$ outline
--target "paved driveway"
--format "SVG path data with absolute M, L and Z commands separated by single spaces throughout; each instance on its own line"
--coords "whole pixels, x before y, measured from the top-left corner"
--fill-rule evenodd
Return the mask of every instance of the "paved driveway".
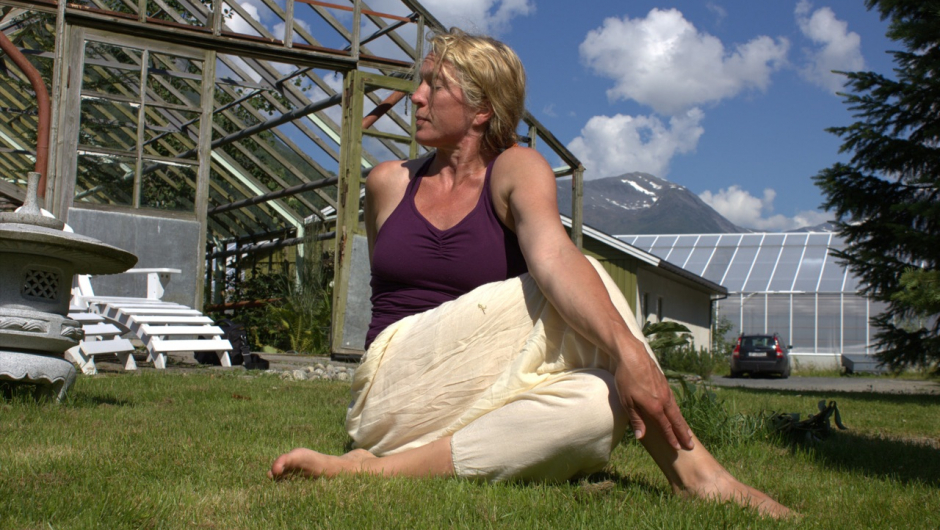
M 886 377 L 866 377 L 856 376 L 834 377 L 806 377 L 792 376 L 786 379 L 774 377 L 752 378 L 748 377 L 732 378 L 725 376 L 711 376 L 710 383 L 717 386 L 799 391 L 871 392 L 878 393 L 909 394 L 927 394 L 940 395 L 940 382 L 903 380 Z

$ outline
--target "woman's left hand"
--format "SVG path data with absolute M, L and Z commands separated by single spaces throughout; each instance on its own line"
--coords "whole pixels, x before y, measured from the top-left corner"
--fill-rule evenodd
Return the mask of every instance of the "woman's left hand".
M 614 374 L 621 402 L 627 413 L 636 438 L 641 439 L 645 437 L 648 427 L 661 430 L 667 441 L 673 448 L 691 450 L 694 446 L 692 432 L 680 411 L 668 382 L 656 364 L 641 346 L 621 355 Z

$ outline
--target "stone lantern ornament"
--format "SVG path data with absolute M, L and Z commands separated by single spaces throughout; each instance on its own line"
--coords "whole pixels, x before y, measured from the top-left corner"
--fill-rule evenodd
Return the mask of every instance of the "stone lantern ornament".
M 74 274 L 110 274 L 122 272 L 136 264 L 137 257 L 128 252 L 85 236 L 63 231 L 64 223 L 56 219 L 43 216 L 38 204 L 38 173 L 29 173 L 26 201 L 18 213 L 0 213 L 0 381 L 36 385 L 40 391 L 61 400 L 75 380 L 76 372 L 74 366 L 63 358 L 64 351 L 78 344 L 83 336 L 81 325 L 67 317 Z

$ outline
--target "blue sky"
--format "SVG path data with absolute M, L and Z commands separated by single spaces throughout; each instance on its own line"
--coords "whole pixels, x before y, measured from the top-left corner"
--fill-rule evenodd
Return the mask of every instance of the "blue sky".
M 840 140 L 823 129 L 851 123 L 852 116 L 836 93 L 843 79 L 828 72 L 833 69 L 878 71 L 889 75 L 893 66 L 885 51 L 899 47 L 884 36 L 887 24 L 865 9 L 863 0 L 808 1 L 804 0 L 623 1 L 499 0 L 422 0 L 446 24 L 492 35 L 510 44 L 520 54 L 529 75 L 528 109 L 584 162 L 590 179 L 643 170 L 686 187 L 740 226 L 773 231 L 819 223 L 829 218 L 819 207 L 823 199 L 810 177 L 847 155 L 838 154 Z

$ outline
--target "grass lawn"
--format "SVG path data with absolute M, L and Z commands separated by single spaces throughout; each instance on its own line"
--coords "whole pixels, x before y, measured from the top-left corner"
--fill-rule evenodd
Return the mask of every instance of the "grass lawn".
M 319 381 L 288 382 L 271 375 L 248 375 L 240 371 L 211 371 L 183 374 L 170 369 L 163 373 L 110 374 L 79 378 L 66 403 L 55 405 L 18 397 L 0 401 L 0 529 L 128 528 L 287 529 L 314 528 L 789 528 L 797 523 L 771 521 L 734 506 L 681 500 L 671 495 L 664 478 L 639 444 L 630 440 L 617 447 L 607 473 L 582 481 L 556 485 L 486 484 L 444 479 L 416 480 L 345 477 L 329 481 L 291 480 L 275 484 L 264 475 L 274 457 L 298 445 L 336 454 L 344 451 L 348 442 L 343 426 L 349 384 Z M 850 430 L 839 432 L 816 446 L 795 448 L 768 439 L 713 451 L 732 473 L 805 515 L 797 525 L 802 528 L 940 528 L 940 396 L 910 396 L 768 392 L 743 389 L 713 389 L 731 410 L 738 412 L 778 411 L 814 413 L 819 399 L 835 399 Z

